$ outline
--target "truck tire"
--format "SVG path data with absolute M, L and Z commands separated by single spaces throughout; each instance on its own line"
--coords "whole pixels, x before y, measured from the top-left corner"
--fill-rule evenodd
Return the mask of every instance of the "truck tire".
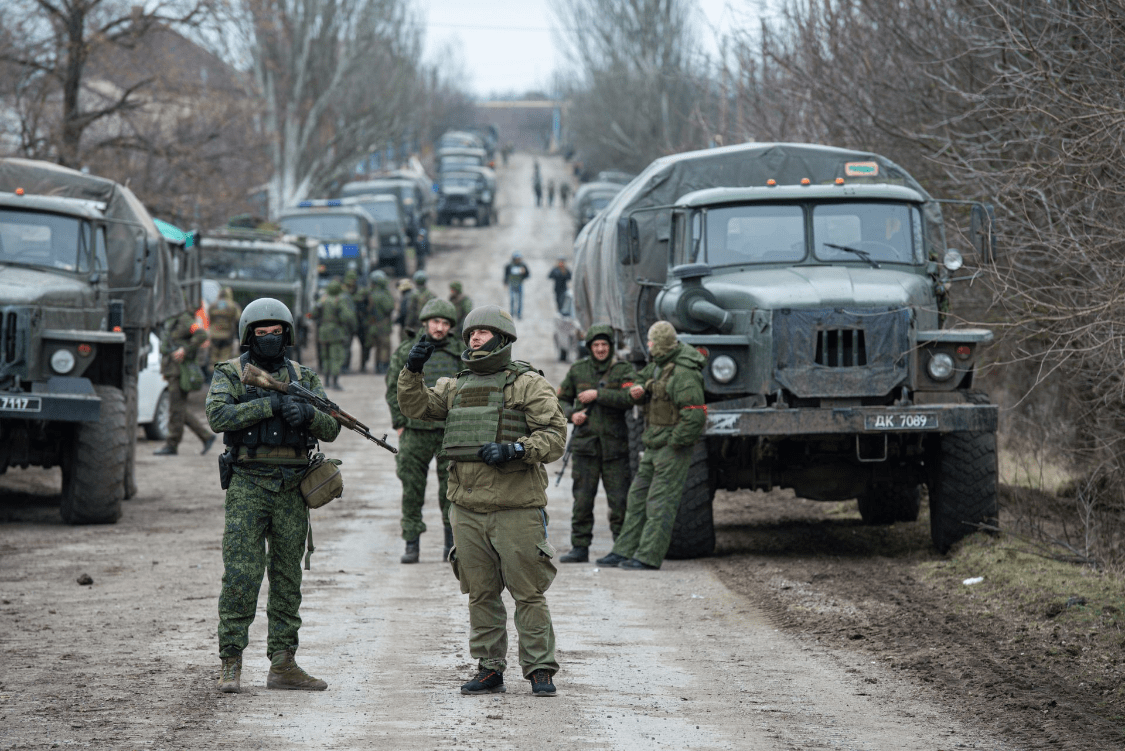
M 170 417 L 170 394 L 165 388 L 158 399 L 152 422 L 143 426 L 146 438 L 153 441 L 163 441 L 167 439 Z M 299 357 L 292 358 L 299 361 Z
M 398 277 L 407 277 L 407 260 L 405 255 L 401 255 L 395 259 L 393 266 L 394 275 Z
M 479 224 L 482 226 L 489 226 L 491 223 L 491 213 L 490 209 L 486 208 L 480 218 Z
M 867 492 L 857 497 L 857 504 L 864 523 L 870 525 L 888 525 L 897 522 L 912 522 L 917 520 L 920 511 L 921 495 L 920 486 L 912 486 L 901 483 L 893 484 L 873 484 L 868 487 Z
M 125 494 L 124 481 L 127 459 L 129 428 L 135 432 L 136 425 L 128 426 L 125 396 L 120 389 L 107 386 L 94 386 L 95 390 L 101 401 L 101 419 L 95 423 L 79 423 L 63 451 L 63 488 L 60 512 L 64 522 L 71 524 L 115 523 L 119 518 L 121 513 L 121 502 Z
M 709 465 L 706 440 L 702 440 L 695 445 L 680 506 L 673 529 L 671 543 L 666 555 L 667 559 L 685 559 L 709 556 L 713 554 L 715 546 L 715 533 L 713 519 L 713 501 L 715 493 L 715 481 Z
M 956 432 L 933 437 L 926 455 L 928 478 L 931 538 L 936 549 L 943 554 L 956 542 L 975 531 L 975 525 L 984 522 L 996 524 L 998 512 L 998 475 L 996 435 L 990 432 Z

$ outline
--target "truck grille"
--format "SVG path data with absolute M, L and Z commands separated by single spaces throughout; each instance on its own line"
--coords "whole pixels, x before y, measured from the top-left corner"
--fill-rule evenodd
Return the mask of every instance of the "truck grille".
M 18 342 L 18 316 L 16 312 L 9 310 L 0 315 L 0 365 L 10 365 L 15 363 L 18 355 L 22 355 Z
M 861 367 L 867 365 L 867 359 L 865 333 L 863 329 L 828 329 L 818 331 L 814 361 L 819 365 L 829 367 Z

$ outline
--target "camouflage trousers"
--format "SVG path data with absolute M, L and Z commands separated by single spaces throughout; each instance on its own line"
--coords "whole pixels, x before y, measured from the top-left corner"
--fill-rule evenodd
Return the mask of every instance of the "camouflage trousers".
M 206 441 L 215 436 L 195 412 L 190 409 L 187 402 L 189 394 L 181 389 L 179 379 L 167 379 L 170 402 L 169 429 L 166 441 L 169 446 L 177 446 L 182 441 L 185 423 L 202 441 Z
M 212 340 L 210 348 L 210 360 L 212 365 L 228 360 L 235 356 L 235 348 L 232 340 L 228 339 L 223 343 Z
M 373 366 L 377 369 L 381 366 L 385 366 L 389 365 L 391 355 L 392 351 L 391 346 L 391 331 L 383 333 L 369 328 L 366 342 L 373 353 Z M 365 350 L 361 365 L 365 365 L 367 360 L 367 350 Z
M 589 547 L 593 538 L 595 500 L 600 480 L 605 489 L 608 505 L 608 518 L 612 538 L 616 540 L 623 525 L 630 483 L 630 469 L 628 456 L 615 459 L 606 459 L 599 455 L 593 456 L 574 455 L 572 461 L 573 501 L 571 527 L 571 547 Z
M 396 456 L 396 473 L 402 484 L 402 539 L 409 541 L 417 539 L 427 528 L 422 518 L 422 512 L 430 464 L 441 447 L 444 435 L 444 430 L 422 430 L 406 428 L 399 440 L 399 452 Z M 450 527 L 449 512 L 450 504 L 447 497 L 448 461 L 439 459 L 437 463 L 438 489 L 438 501 L 444 528 Z
M 344 358 L 342 366 L 343 370 L 352 371 L 352 343 L 353 339 L 358 339 L 360 356 L 361 360 L 361 367 L 366 360 L 366 353 L 368 346 L 366 343 L 365 332 L 361 332 L 353 333 L 346 343 L 343 344 L 344 350 Z
M 669 445 L 658 449 L 646 449 L 629 490 L 624 523 L 613 548 L 615 553 L 659 568 L 670 545 L 672 532 L 690 465 L 693 447 L 676 447 Z
M 319 355 L 320 365 L 324 376 L 329 377 L 339 376 L 345 360 L 345 346 L 344 342 L 332 341 L 334 342 L 323 342 L 319 343 Z
M 302 576 L 301 561 L 308 529 L 308 510 L 296 487 L 273 492 L 260 487 L 236 469 L 226 492 L 224 529 L 222 547 L 224 570 L 218 608 L 219 619 L 218 636 L 220 657 L 239 655 L 248 645 L 248 630 L 254 618 L 264 573 L 268 570 L 269 586 L 267 605 L 268 630 L 266 649 L 267 656 L 282 650 L 296 650 L 301 619 L 299 615 Z
M 507 640 L 507 615 L 501 594 L 506 587 L 515 604 L 514 624 L 519 638 L 518 655 L 524 678 L 539 669 L 546 669 L 553 675 L 559 668 L 555 653 L 555 633 L 545 594 L 557 572 L 552 560 L 555 551 L 547 540 L 547 516 L 542 508 L 525 508 L 479 513 L 454 505 L 449 513 L 453 524 L 454 546 L 450 560 L 464 593 L 469 595 L 470 651 L 481 669 L 503 672 L 506 668 Z

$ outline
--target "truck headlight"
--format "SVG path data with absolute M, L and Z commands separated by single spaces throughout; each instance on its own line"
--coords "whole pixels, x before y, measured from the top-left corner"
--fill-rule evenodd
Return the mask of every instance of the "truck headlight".
M 725 355 L 720 355 L 714 359 L 711 365 L 711 369 L 712 377 L 718 382 L 722 384 L 726 384 L 732 381 L 737 373 L 737 365 L 732 357 Z M 952 367 L 952 360 L 949 365 Z
M 932 379 L 936 381 L 943 381 L 949 379 L 952 375 L 954 371 L 954 363 L 952 357 L 944 353 L 936 353 L 931 356 L 927 368 L 929 374 Z
M 50 364 L 52 368 L 56 373 L 63 374 L 69 373 L 74 369 L 76 362 L 74 355 L 68 349 L 59 349 L 54 352 L 50 359 Z

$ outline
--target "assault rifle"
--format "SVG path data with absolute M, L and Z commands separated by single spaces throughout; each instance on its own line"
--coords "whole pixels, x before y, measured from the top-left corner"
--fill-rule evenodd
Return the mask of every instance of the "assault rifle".
M 243 384 L 276 391 L 306 400 L 338 422 L 341 426 L 352 430 L 394 454 L 399 450 L 386 442 L 387 434 L 381 439 L 371 434 L 369 428 L 344 411 L 336 404 L 319 396 L 312 391 L 298 383 L 283 383 L 261 369 L 247 362 L 243 369 L 240 379 Z
M 563 456 L 562 457 L 562 464 L 556 476 L 556 486 L 559 485 L 564 474 L 572 452 L 572 443 L 574 435 L 574 431 L 572 430 L 569 435 Z

